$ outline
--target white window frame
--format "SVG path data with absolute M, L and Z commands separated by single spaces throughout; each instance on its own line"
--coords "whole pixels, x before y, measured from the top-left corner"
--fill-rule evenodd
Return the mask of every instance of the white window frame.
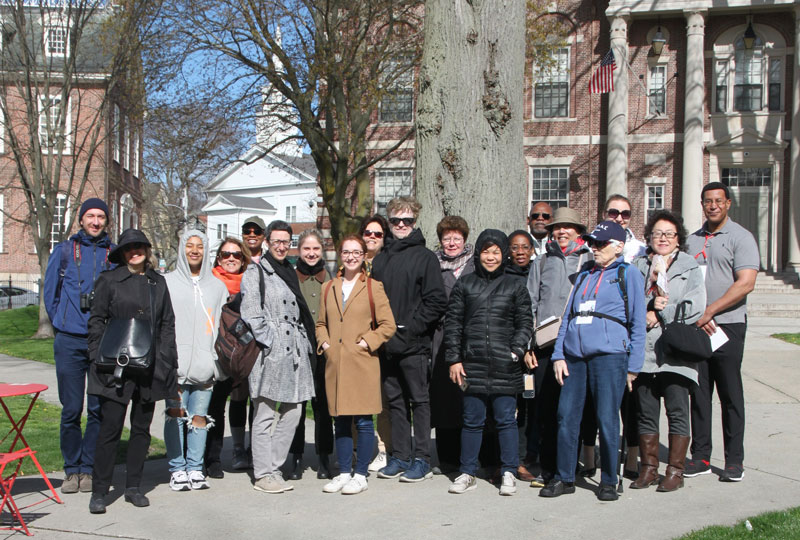
M 374 213 L 380 214 L 386 217 L 387 213 L 386 207 L 389 201 L 395 197 L 413 195 L 415 188 L 415 172 L 413 167 L 384 167 L 375 169 L 374 188 Z M 387 190 L 388 178 L 400 178 L 399 181 L 392 181 L 394 187 L 389 194 Z M 408 183 L 407 190 L 403 190 L 406 180 Z
M 554 64 L 545 68 L 541 68 L 535 65 L 533 67 L 534 79 L 532 91 L 531 114 L 532 118 L 539 120 L 559 120 L 569 118 L 571 112 L 570 108 L 571 86 L 570 75 L 571 77 L 571 45 L 566 45 L 550 52 Z M 537 94 L 537 86 L 541 84 L 562 84 L 566 83 L 566 111 L 564 115 L 546 115 L 538 116 L 536 104 Z M 560 59 L 563 53 L 563 61 Z M 551 105 L 550 110 L 554 109 Z
M 130 170 L 130 127 L 131 123 L 129 117 L 126 121 L 124 131 L 124 138 L 123 145 L 124 157 L 123 166 L 125 170 Z
M 401 125 L 413 123 L 414 119 L 414 106 L 415 102 L 414 89 L 414 69 L 410 55 L 400 55 L 387 61 L 387 67 L 382 72 L 387 71 L 394 74 L 400 69 L 399 65 L 405 63 L 409 65 L 408 69 L 403 73 L 394 76 L 393 80 L 386 82 L 382 75 L 381 85 L 386 89 L 387 95 L 391 93 L 394 100 L 398 102 L 401 100 L 410 102 L 410 110 L 408 119 L 387 118 L 383 117 L 389 112 L 384 112 L 384 105 L 390 102 L 388 99 L 382 99 L 378 107 L 378 122 L 382 124 L 397 124 Z
M 652 117 L 661 117 L 666 116 L 667 110 L 667 64 L 655 64 L 648 67 L 648 75 L 647 85 L 648 93 L 648 115 Z M 661 92 L 663 103 L 661 109 L 655 110 L 653 108 L 654 100 L 657 96 L 659 92 Z M 660 82 L 660 86 L 656 87 Z
M 650 217 L 650 213 L 653 212 L 665 209 L 665 184 L 652 184 L 644 186 L 645 192 L 645 211 L 644 213 L 646 222 Z
M 58 144 L 52 146 L 42 139 L 43 135 L 42 130 L 43 125 L 46 126 L 44 135 L 48 135 L 48 131 L 51 131 L 51 127 L 44 110 L 50 105 L 44 101 L 46 100 L 49 102 L 57 101 L 59 104 L 55 108 L 60 108 L 60 103 L 62 97 L 60 94 L 48 96 L 38 95 L 39 119 L 39 141 L 43 153 L 48 153 Z M 63 136 L 65 140 L 64 145 L 63 152 L 67 153 L 71 151 L 71 99 L 68 100 L 65 110 L 67 117 L 65 123 Z M 43 123 L 43 113 L 45 115 Z
M 299 234 L 292 234 L 291 237 L 290 244 L 290 248 L 298 248 L 299 246 Z
M 291 223 L 295 223 L 297 220 L 297 206 L 286 206 L 285 213 L 286 218 L 286 222 Z
M 0 109 L 0 154 L 5 153 L 5 117 L 2 109 Z M 0 32 L 1 37 L 3 32 Z M 1 47 L 0 51 L 2 51 Z
M 44 53 L 47 57 L 56 58 L 64 58 L 69 56 L 70 52 L 70 29 L 68 25 L 57 17 L 47 18 L 43 28 Z M 59 47 L 55 50 L 51 45 L 51 37 L 53 32 L 63 32 L 63 47 Z
M 121 117 L 119 105 L 115 104 L 114 103 L 112 111 L 112 122 L 111 126 L 113 159 L 116 163 L 120 163 L 120 148 L 119 125 Z
M 132 162 L 132 170 L 133 176 L 138 178 L 139 174 L 139 151 L 140 137 L 138 129 L 133 129 L 133 144 L 131 152 Z
M 4 220 L 5 216 L 4 211 L 4 194 L 0 193 L 0 252 L 4 252 L 3 246 L 4 236 Z
M 565 206 L 569 206 L 570 188 L 570 167 L 561 165 L 548 166 L 536 165 L 529 165 L 529 179 L 530 183 L 529 190 L 531 201 L 540 202 L 548 202 L 554 210 L 559 207 Z M 555 170 L 558 176 L 555 180 L 560 183 L 563 179 L 566 183 L 565 189 L 565 197 L 550 197 L 554 189 L 559 196 L 562 187 L 549 185 L 545 188 L 539 187 L 538 195 L 535 187 L 537 171 L 539 171 L 540 176 L 539 181 L 545 180 L 552 182 L 552 175 Z M 540 177 L 544 171 L 547 171 L 547 179 Z M 547 196 L 542 195 L 547 192 Z
M 68 198 L 66 194 L 58 193 L 55 202 L 53 220 L 51 226 L 51 234 L 50 247 L 51 253 L 56 244 L 62 241 L 61 235 L 66 233 L 67 231 L 63 230 L 67 220 L 68 204 Z M 62 210 L 59 222 L 59 210 Z M 57 226 L 59 230 L 55 230 Z
M 217 230 L 217 240 L 222 240 L 227 237 L 227 234 L 228 228 L 227 224 L 222 223 L 218 223 L 216 228 Z

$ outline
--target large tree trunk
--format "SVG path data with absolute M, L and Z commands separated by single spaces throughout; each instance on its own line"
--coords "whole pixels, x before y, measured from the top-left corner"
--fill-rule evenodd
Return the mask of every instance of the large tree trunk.
M 423 206 L 420 225 L 429 240 L 434 238 L 435 225 L 444 215 L 459 215 L 465 218 L 476 234 L 489 226 L 509 232 L 524 225 L 527 208 L 527 185 L 523 155 L 523 86 L 525 59 L 525 0 L 432 0 L 425 3 L 425 43 L 420 72 L 416 127 L 417 194 Z

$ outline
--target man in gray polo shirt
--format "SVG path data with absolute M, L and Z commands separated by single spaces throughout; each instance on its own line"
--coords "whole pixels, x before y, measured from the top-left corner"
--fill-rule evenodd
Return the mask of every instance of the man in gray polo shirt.
M 707 306 L 702 318 L 695 323 L 710 335 L 722 330 L 729 340 L 716 350 L 708 361 L 698 363 L 698 385 L 692 396 L 691 420 L 692 428 L 692 458 L 687 464 L 684 476 L 691 477 L 710 473 L 712 410 L 711 399 L 715 384 L 721 402 L 725 463 L 725 468 L 720 475 L 720 481 L 737 482 L 743 480 L 744 437 L 745 415 L 741 367 L 746 329 L 746 296 L 753 290 L 760 262 L 757 244 L 752 234 L 727 216 L 732 204 L 729 188 L 720 182 L 713 182 L 705 185 L 700 195 L 706 221 L 701 228 L 688 237 L 688 252 L 695 257 L 704 272 L 707 295 Z

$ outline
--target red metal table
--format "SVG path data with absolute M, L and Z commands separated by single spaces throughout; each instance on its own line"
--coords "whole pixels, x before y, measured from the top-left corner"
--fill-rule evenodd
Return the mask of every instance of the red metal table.
M 11 514 L 11 527 L 0 527 L 0 530 L 19 530 L 31 535 L 21 515 L 20 511 L 52 499 L 61 505 L 61 500 L 44 472 L 35 455 L 36 451 L 30 447 L 23 434 L 24 427 L 40 393 L 48 388 L 47 385 L 34 383 L 28 384 L 14 384 L 0 383 L 0 405 L 12 427 L 0 438 L 0 491 L 2 498 L 1 511 L 7 508 Z M 43 499 L 19 508 L 10 493 L 25 458 L 31 458 L 52 494 Z M 5 398 L 30 395 L 31 399 L 25 412 L 19 419 L 15 419 L 6 403 Z M 14 518 L 21 524 L 17 528 L 13 526 Z M 14 470 L 7 473 L 6 468 Z

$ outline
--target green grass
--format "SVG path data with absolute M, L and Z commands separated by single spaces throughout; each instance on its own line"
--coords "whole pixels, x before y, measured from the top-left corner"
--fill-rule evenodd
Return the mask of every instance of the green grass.
M 714 526 L 690 533 L 679 538 L 682 540 L 736 540 L 743 539 L 754 540 L 759 539 L 763 540 L 800 538 L 800 507 L 782 511 L 772 512 L 749 518 L 753 531 L 748 531 L 744 521 L 738 523 L 732 527 Z
M 37 458 L 45 472 L 61 471 L 63 467 L 63 460 L 60 449 L 59 434 L 61 407 L 38 400 L 31 412 L 23 431 L 24 436 L 29 444 L 36 452 Z M 26 396 L 18 396 L 4 399 L 5 403 L 9 408 L 14 419 L 19 420 L 29 406 L 30 398 Z M 165 458 L 166 452 L 164 442 L 156 438 L 152 438 L 148 455 L 148 459 Z M 124 463 L 124 459 L 127 449 L 129 430 L 124 428 L 122 438 L 118 447 L 117 463 Z M 22 475 L 39 474 L 31 459 L 24 459 L 22 469 Z M 11 427 L 5 417 L 4 412 L 0 411 L 3 419 L 0 423 L 1 436 L 5 436 L 6 430 Z M 4 449 L 8 447 L 13 439 L 13 435 L 9 435 L 0 445 Z
M 775 338 L 780 339 L 793 344 L 800 345 L 800 333 L 781 333 L 777 334 L 772 334 L 771 337 Z
M 11 356 L 53 364 L 53 339 L 32 339 L 31 336 L 37 331 L 39 306 L 29 306 L 22 308 L 0 311 L 0 352 Z

